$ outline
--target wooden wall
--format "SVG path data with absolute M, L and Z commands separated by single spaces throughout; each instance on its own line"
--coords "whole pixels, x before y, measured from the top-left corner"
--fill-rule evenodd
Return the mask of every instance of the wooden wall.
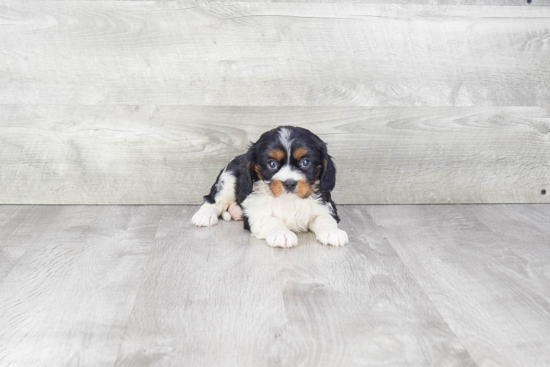
M 549 203 L 550 194 L 541 195 L 550 185 L 550 0 L 528 3 L 521 1 L 369 1 L 197 2 L 175 1 L 0 1 L 0 204 L 199 204 L 221 168 L 264 131 L 279 125 L 299 125 L 310 129 L 326 140 L 339 170 L 335 199 L 339 203 Z

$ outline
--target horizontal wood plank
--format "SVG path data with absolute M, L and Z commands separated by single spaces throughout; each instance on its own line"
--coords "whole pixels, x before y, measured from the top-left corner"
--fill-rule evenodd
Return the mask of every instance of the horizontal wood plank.
M 550 76 L 550 42 L 547 35 L 550 31 L 550 8 L 543 6 L 502 6 L 402 4 L 271 3 L 257 2 L 201 3 L 172 1 L 31 1 L 9 0 L 4 2 L 0 17 L 0 103 L 63 104 L 161 104 L 287 106 L 484 106 L 548 105 L 550 90 L 545 82 Z
M 417 4 L 430 5 L 481 5 L 485 6 L 489 5 L 494 6 L 528 6 L 533 7 L 550 5 L 550 0 L 531 0 L 527 1 L 509 0 L 391 0 L 391 4 L 400 4 L 413 5 Z M 388 4 L 388 0 L 227 0 L 223 1 L 218 1 L 218 3 L 261 3 L 342 3 L 383 4 Z M 211 4 L 216 2 L 207 0 L 194 0 L 194 4 Z M 94 2 L 103 1 L 124 1 L 122 0 L 80 0 L 81 2 L 86 1 Z M 47 0 L 51 2 L 63 2 L 68 0 Z M 152 0 L 125 0 L 137 2 L 139 1 L 148 2 Z M 29 1 L 42 1 L 40 0 L 26 0 Z M 166 0 L 161 0 L 165 2 Z
M 0 204 L 199 204 L 220 171 L 234 156 L 245 152 L 250 141 L 255 141 L 261 133 L 279 125 L 297 125 L 310 129 L 327 142 L 338 169 L 337 184 L 334 194 L 336 202 L 342 204 L 389 203 L 549 203 L 550 195 L 542 195 L 540 191 L 550 189 L 550 110 L 538 107 L 417 107 L 413 108 L 281 107 L 130 106 L 0 106 Z

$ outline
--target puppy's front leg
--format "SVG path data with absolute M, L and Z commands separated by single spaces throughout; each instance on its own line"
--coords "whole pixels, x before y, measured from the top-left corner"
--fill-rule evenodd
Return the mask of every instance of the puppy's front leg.
M 337 246 L 345 246 L 348 242 L 348 236 L 346 232 L 338 228 L 336 220 L 329 214 L 323 214 L 313 218 L 309 225 L 310 230 L 315 233 L 317 239 L 320 243 L 324 245 Z
M 282 220 L 269 216 L 262 216 L 258 218 L 249 218 L 251 231 L 254 236 L 260 239 L 265 238 L 268 245 L 272 247 L 280 247 L 287 248 L 296 246 L 298 244 L 298 240 L 296 234 L 288 229 Z

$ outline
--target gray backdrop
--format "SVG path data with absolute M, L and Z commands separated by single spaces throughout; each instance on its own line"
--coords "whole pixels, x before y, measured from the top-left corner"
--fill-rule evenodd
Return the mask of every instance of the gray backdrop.
M 397 1 L 390 5 L 383 1 L 243 2 L 210 3 L 175 1 L 33 1 L 9 0 L 0 3 L 0 204 L 198 204 L 221 168 L 261 133 L 279 125 L 297 125 L 311 129 L 329 144 L 329 152 L 334 156 L 339 172 L 334 198 L 337 203 L 549 203 L 550 195 L 541 195 L 541 190 L 550 188 L 550 1 L 452 1 Z

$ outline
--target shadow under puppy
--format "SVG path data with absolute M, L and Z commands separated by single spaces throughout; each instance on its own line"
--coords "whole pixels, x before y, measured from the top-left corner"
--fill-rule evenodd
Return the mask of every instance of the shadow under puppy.
M 298 242 L 295 232 L 304 232 L 310 230 L 315 233 L 317 240 L 324 245 L 342 246 L 348 243 L 347 233 L 336 226 L 339 221 L 335 204 L 331 199 L 331 192 L 335 186 L 336 168 L 327 152 L 326 144 L 309 130 L 297 127 L 282 126 L 262 134 L 258 141 L 251 146 L 246 154 L 237 156 L 221 171 L 209 194 L 204 197 L 204 203 L 191 219 L 194 226 L 212 226 L 217 224 L 219 215 L 225 220 L 244 220 L 244 229 L 249 229 L 255 237 L 266 240 L 268 245 L 274 247 L 289 247 L 296 246 Z

